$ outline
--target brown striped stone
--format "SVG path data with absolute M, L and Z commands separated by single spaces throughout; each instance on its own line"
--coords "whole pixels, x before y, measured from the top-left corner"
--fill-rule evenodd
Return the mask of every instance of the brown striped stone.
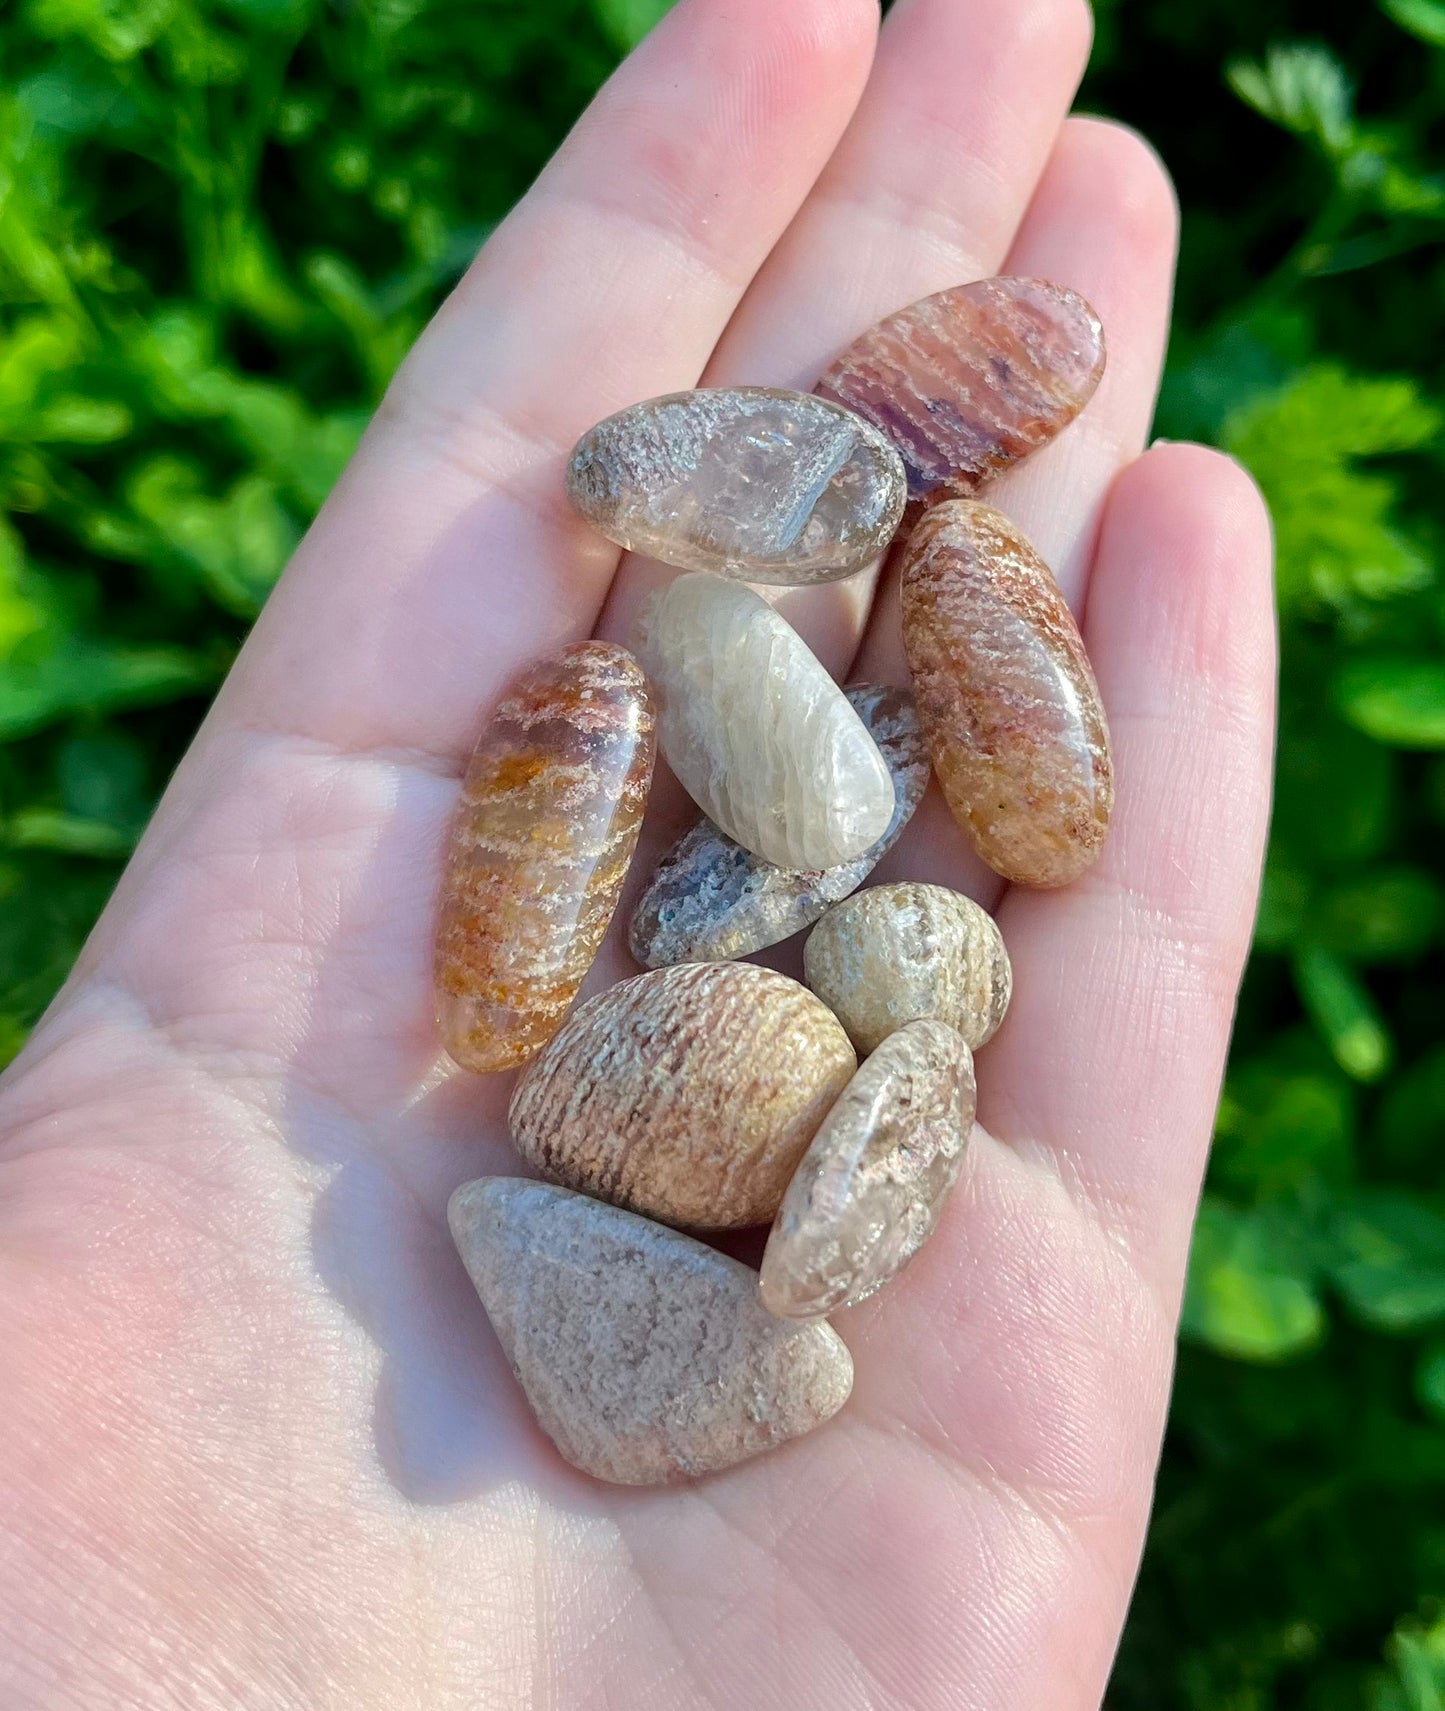
M 917 1020 L 892 1033 L 862 1065 L 821 1126 L 788 1187 L 763 1258 L 759 1285 L 762 1302 L 772 1314 L 808 1320 L 858 1303 L 888 1282 L 911 1260 L 930 1235 L 959 1175 L 975 1114 L 975 1084 L 970 1049 L 954 1030 L 934 1020 Z
M 446 857 L 434 969 L 438 1022 L 446 1049 L 460 1065 L 480 1072 L 508 1069 L 525 1061 L 552 1036 L 572 1002 L 608 927 L 634 850 L 651 780 L 655 746 L 653 712 L 642 670 L 625 648 L 588 640 L 532 665 L 507 690 L 478 744 L 466 774 Z
M 1079 876 L 1097 857 L 1107 832 L 1113 797 L 1112 763 L 1105 714 L 1077 626 L 1052 574 L 1013 522 L 999 511 L 977 502 L 957 500 L 938 504 L 925 514 L 904 549 L 902 577 L 903 634 L 919 715 L 942 788 L 955 817 L 985 862 L 1010 881 L 1037 886 L 1060 886 Z
M 1090 306 L 1074 292 L 1044 280 L 993 278 L 939 292 L 887 317 L 857 339 L 830 365 L 815 391 L 846 406 L 878 428 L 903 457 L 911 503 L 972 493 L 990 478 L 1050 440 L 1074 419 L 1096 389 L 1106 363 L 1101 325 Z
M 806 987 L 774 971 L 743 963 L 678 964 L 635 977 L 580 1005 L 532 1065 L 513 1096 L 508 1119 L 522 1157 L 551 1179 L 669 1223 L 696 1228 L 746 1227 L 770 1221 L 791 1175 L 824 1115 L 857 1066 L 842 1025 Z

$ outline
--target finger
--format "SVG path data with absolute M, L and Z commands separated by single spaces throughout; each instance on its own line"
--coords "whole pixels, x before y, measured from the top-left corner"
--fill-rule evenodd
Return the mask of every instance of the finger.
M 705 374 L 707 384 L 766 383 L 810 389 L 834 355 L 878 318 L 926 294 L 998 270 L 1074 94 L 1087 57 L 1091 21 L 1084 0 L 902 0 L 889 15 L 866 92 L 831 162 L 736 311 Z M 782 593 L 779 606 L 836 672 L 847 667 L 871 599 L 874 579 L 866 574 L 827 588 Z M 645 593 L 672 574 L 646 561 L 624 560 L 604 620 L 609 633 L 623 637 Z
M 617 551 L 573 517 L 561 483 L 566 451 L 591 422 L 640 397 L 693 384 L 745 287 L 828 158 L 865 82 L 878 20 L 875 0 L 684 0 L 610 80 L 526 199 L 497 232 L 404 364 L 360 450 L 272 599 L 223 697 L 220 722 L 263 724 L 348 749 L 410 749 L 449 760 L 465 748 L 482 708 L 521 662 L 550 644 L 589 632 L 616 565 Z
M 1077 885 L 1056 893 L 1011 890 L 999 916 L 1015 969 L 1015 997 L 1009 1018 L 982 1061 L 982 1120 L 1001 1139 L 1045 1154 L 1109 1226 L 1129 1238 L 1139 1264 L 1170 1293 L 1179 1285 L 1254 908 L 1267 819 L 1273 731 L 1275 645 L 1268 516 L 1248 475 L 1220 455 L 1195 447 L 1161 445 L 1125 472 L 1109 499 L 1090 585 L 1085 633 L 1111 723 L 1118 792 L 1111 834 L 1098 863 Z

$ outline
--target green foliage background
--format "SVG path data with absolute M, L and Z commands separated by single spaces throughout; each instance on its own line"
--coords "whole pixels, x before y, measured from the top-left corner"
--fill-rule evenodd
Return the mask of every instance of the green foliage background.
M 1176 1404 L 1144 1576 L 1110 1699 L 1118 1709 L 1445 1711 L 1445 1039 L 1445 594 L 1438 573 L 1445 381 L 1444 0 L 1099 0 L 1099 37 L 1085 102 L 1141 125 L 1174 168 L 1187 212 L 1179 316 L 1159 431 L 1212 440 L 1243 458 L 1264 486 L 1278 524 L 1284 665 L 1280 784 L 1266 892 L 1192 1269 Z M 467 256 L 525 185 L 610 64 L 663 7 L 656 0 L 12 0 L 0 21 L 0 1044 L 12 1052 L 60 980 L 268 586 L 337 472 L 394 364 Z

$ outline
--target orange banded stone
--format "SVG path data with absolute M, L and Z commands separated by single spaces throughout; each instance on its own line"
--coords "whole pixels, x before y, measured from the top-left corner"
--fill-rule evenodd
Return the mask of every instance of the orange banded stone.
M 1077 626 L 1052 574 L 1010 518 L 976 501 L 952 500 L 927 510 L 904 551 L 901 590 L 904 645 L 912 675 L 917 710 L 943 792 L 955 817 L 987 864 L 1010 881 L 1047 888 L 1072 881 L 1096 859 L 1106 834 L 1113 800 L 1112 755 L 1102 704 Z
M 886 317 L 854 341 L 828 368 L 815 390 L 820 396 L 845 406 L 880 430 L 903 457 L 910 504 L 973 493 L 987 480 L 1053 438 L 1076 417 L 1096 389 L 1106 363 L 1102 327 L 1092 308 L 1076 293 L 1048 281 L 1002 277 L 944 290 Z
M 588 640 L 528 667 L 509 687 L 478 743 L 467 771 L 447 850 L 434 966 L 437 1018 L 445 1048 L 461 1066 L 483 1073 L 511 1068 L 527 1060 L 555 1033 L 578 990 L 611 920 L 635 848 L 652 776 L 655 747 L 654 715 L 643 672 L 629 651 L 610 643 Z

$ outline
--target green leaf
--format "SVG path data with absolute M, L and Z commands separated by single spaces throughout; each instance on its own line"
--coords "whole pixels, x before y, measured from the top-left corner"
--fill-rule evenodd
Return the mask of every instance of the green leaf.
M 1315 1347 L 1324 1331 L 1324 1314 L 1288 1229 L 1265 1213 L 1241 1211 L 1211 1197 L 1206 1197 L 1196 1226 L 1181 1326 L 1183 1334 L 1235 1359 L 1268 1362 L 1291 1359 Z
M 47 851 L 68 855 L 108 859 L 123 859 L 134 847 L 135 837 L 103 821 L 87 819 L 44 807 L 23 809 L 12 816 L 4 828 L 6 839 L 12 848 Z
M 1338 60 L 1325 48 L 1304 43 L 1271 47 L 1263 64 L 1240 60 L 1228 66 L 1227 79 L 1238 96 L 1265 117 L 1295 133 L 1316 140 L 1330 153 L 1342 153 L 1352 137 L 1352 96 L 1348 78 Z
M 593 0 L 597 16 L 610 37 L 622 51 L 629 51 L 655 26 L 671 7 L 673 0 Z
M 1353 661 L 1342 669 L 1337 682 L 1336 699 L 1342 713 L 1354 726 L 1377 741 L 1405 749 L 1445 749 L 1445 662 L 1406 658 L 1379 658 Z
M 1445 1424 L 1445 1340 L 1430 1344 L 1422 1353 L 1416 1371 L 1416 1394 L 1422 1405 L 1432 1414 Z
M 1434 46 L 1445 47 L 1445 0 L 1381 0 L 1382 10 L 1400 27 L 1416 37 Z
M 1370 995 L 1351 970 L 1332 953 L 1319 946 L 1305 948 L 1295 959 L 1295 980 L 1302 1004 L 1338 1063 L 1352 1078 L 1367 1083 L 1378 1079 L 1389 1065 L 1391 1054 L 1390 1035 Z
M 1387 1331 L 1408 1331 L 1445 1321 L 1445 1217 L 1417 1199 L 1384 1191 L 1361 1197 L 1340 1215 L 1333 1242 L 1339 1257 L 1331 1268 L 1332 1281 L 1358 1319 Z
M 48 646 L 32 653 L 28 647 L 19 650 L 0 671 L 0 741 L 37 731 L 58 719 L 81 712 L 96 713 L 159 704 L 213 689 L 217 677 L 214 667 L 193 652 L 171 647 L 124 647 L 81 638 L 52 637 Z
M 1416 959 L 1425 952 L 1437 936 L 1445 908 L 1439 883 L 1429 873 L 1418 867 L 1395 866 L 1337 882 L 1326 890 L 1310 910 L 1310 932 L 1319 942 L 1346 959 L 1362 962 L 1386 962 Z
M 1316 1183 L 1346 1181 L 1353 1171 L 1354 1094 L 1349 1082 L 1320 1073 L 1282 1072 L 1270 1064 L 1243 1068 L 1229 1079 L 1217 1119 L 1210 1180 L 1243 1195 L 1260 1198 L 1296 1195 Z

